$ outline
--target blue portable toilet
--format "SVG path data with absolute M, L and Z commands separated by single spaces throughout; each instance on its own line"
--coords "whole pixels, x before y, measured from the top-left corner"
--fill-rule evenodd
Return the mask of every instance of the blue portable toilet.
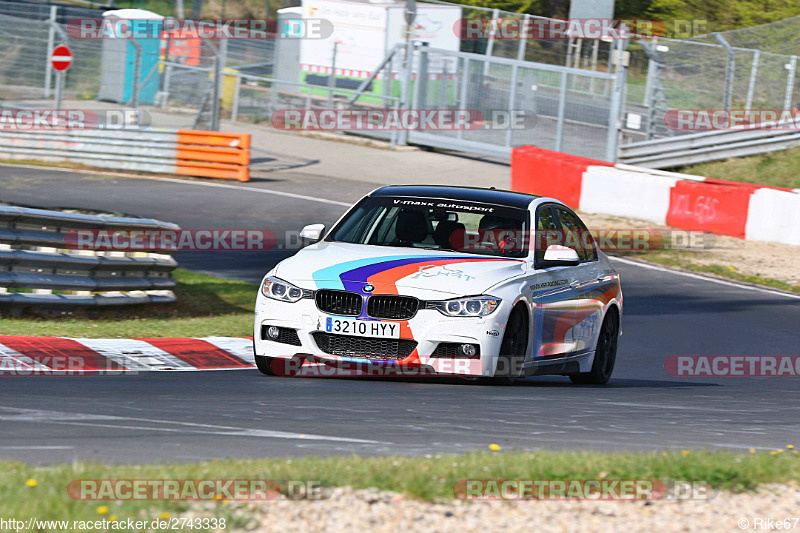
M 108 11 L 103 14 L 103 25 L 105 37 L 103 41 L 100 91 L 97 98 L 100 100 L 126 104 L 133 98 L 136 75 L 136 61 L 137 47 L 132 40 L 141 47 L 140 58 L 138 104 L 153 104 L 160 85 L 160 73 L 158 67 L 161 42 L 161 33 L 164 17 L 155 13 L 140 9 L 120 9 Z

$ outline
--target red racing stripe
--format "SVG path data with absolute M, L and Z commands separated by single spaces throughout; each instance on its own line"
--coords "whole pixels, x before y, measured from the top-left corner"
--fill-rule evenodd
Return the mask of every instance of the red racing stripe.
M 189 338 L 142 338 L 137 340 L 144 341 L 176 357 L 198 369 L 250 368 L 254 366 L 204 340 Z
M 127 368 L 113 360 L 108 358 L 72 339 L 52 337 L 0 336 L 0 344 L 5 346 L 21 354 L 52 370 L 69 372 L 79 374 L 91 374 L 99 370 L 107 371 L 112 370 L 119 371 Z

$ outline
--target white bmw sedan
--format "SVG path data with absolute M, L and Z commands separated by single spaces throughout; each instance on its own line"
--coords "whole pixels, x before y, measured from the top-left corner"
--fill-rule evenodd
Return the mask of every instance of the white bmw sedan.
M 311 244 L 273 268 L 263 279 L 255 306 L 254 351 L 258 369 L 268 375 L 297 375 L 307 365 L 363 371 L 376 368 L 481 378 L 506 385 L 526 376 L 552 374 L 569 376 L 574 383 L 601 384 L 608 382 L 614 368 L 622 314 L 622 294 L 619 276 L 575 212 L 557 200 L 501 190 L 442 186 L 388 186 L 375 190 L 355 204 L 327 233 L 320 223 L 304 227 L 300 239 Z

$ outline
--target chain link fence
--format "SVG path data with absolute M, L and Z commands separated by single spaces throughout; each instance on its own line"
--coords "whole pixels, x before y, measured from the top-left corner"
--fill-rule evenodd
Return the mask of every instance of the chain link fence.
M 442 108 L 469 104 L 488 111 L 515 109 L 536 119 L 537 126 L 518 132 L 464 132 L 459 141 L 476 135 L 499 147 L 530 143 L 575 153 L 596 155 L 607 135 L 614 82 L 614 41 L 568 39 L 553 40 L 507 39 L 491 34 L 485 39 L 461 39 L 458 51 L 482 56 L 486 61 L 470 60 L 441 61 L 431 57 L 423 83 L 411 83 L 424 89 L 416 104 Z M 663 126 L 663 115 L 670 109 L 783 108 L 800 101 L 795 73 L 800 44 L 795 36 L 800 16 L 768 25 L 721 33 L 724 45 L 715 34 L 687 40 L 663 39 L 622 44 L 630 52 L 620 113 L 623 142 L 676 135 Z M 118 103 L 192 115 L 195 127 L 208 127 L 211 102 L 221 99 L 222 117 L 263 123 L 280 102 L 298 102 L 298 93 L 308 106 L 326 106 L 351 100 L 359 80 L 330 92 L 324 75 L 312 83 L 275 79 L 276 41 L 266 36 L 262 39 L 220 41 L 171 38 L 157 46 L 144 47 L 137 58 L 129 53 L 124 62 L 129 70 L 139 63 L 136 87 L 110 99 Z M 55 83 L 48 59 L 53 46 L 66 43 L 73 51 L 74 62 L 66 74 L 66 97 L 70 100 L 108 100 L 103 84 L 114 65 L 104 59 L 105 40 L 75 40 L 66 33 L 66 25 L 76 18 L 100 18 L 105 9 L 0 1 L 0 97 L 4 106 L 52 107 Z M 358 98 L 359 103 L 391 108 L 403 94 L 397 78 L 404 72 L 400 53 L 372 83 L 380 91 L 368 90 L 371 99 Z M 430 4 L 460 6 L 463 19 L 511 20 L 526 24 L 552 20 L 500 10 L 426 0 Z M 535 65 L 550 65 L 579 71 L 548 70 Z M 566 101 L 559 128 L 559 104 Z M 413 67 L 419 75 L 420 61 L 415 57 Z M 222 83 L 213 83 L 218 69 Z M 453 131 L 440 136 L 458 136 Z M 503 60 L 521 62 L 515 66 Z

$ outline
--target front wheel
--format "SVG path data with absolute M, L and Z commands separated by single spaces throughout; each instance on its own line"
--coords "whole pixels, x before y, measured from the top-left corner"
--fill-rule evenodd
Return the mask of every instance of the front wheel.
M 512 385 L 520 375 L 528 342 L 528 327 L 524 307 L 517 306 L 511 312 L 501 344 L 494 377 L 489 380 L 492 385 Z
M 264 356 L 254 355 L 255 359 L 256 366 L 261 373 L 271 376 L 275 376 L 277 374 L 272 370 L 274 358 Z
M 592 367 L 590 372 L 584 373 L 572 374 L 569 376 L 572 382 L 578 384 L 604 384 L 608 382 L 612 374 L 615 363 L 619 333 L 619 317 L 616 311 L 612 309 L 607 313 L 600 330 L 596 351 Z

